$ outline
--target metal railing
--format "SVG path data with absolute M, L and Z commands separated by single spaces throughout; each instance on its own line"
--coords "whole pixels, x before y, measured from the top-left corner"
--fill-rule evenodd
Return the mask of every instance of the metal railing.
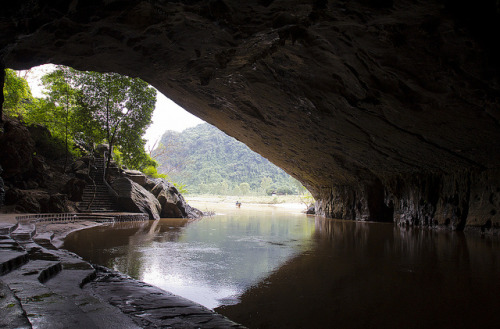
M 91 220 L 102 221 L 103 219 L 110 222 L 133 221 L 145 221 L 149 220 L 149 216 L 147 214 L 139 213 L 132 213 L 110 214 L 97 214 L 75 213 L 45 213 L 41 214 L 35 214 L 19 215 L 15 217 L 17 221 L 50 222 L 74 222 L 78 221 Z

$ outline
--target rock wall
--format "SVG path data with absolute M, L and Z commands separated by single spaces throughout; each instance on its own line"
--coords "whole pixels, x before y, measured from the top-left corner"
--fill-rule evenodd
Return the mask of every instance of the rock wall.
M 496 202 L 500 147 L 499 26 L 499 6 L 497 0 L 469 1 L 352 0 L 348 1 L 251 0 L 243 2 L 232 0 L 46 2 L 22 0 L 3 4 L 0 16 L 0 61 L 10 68 L 23 69 L 48 62 L 69 65 L 75 68 L 117 72 L 143 78 L 184 108 L 246 144 L 301 181 L 316 196 L 318 214 L 352 219 L 393 221 L 420 225 L 442 223 L 457 229 L 470 225 L 499 227 Z
M 485 233 L 496 234 L 500 233 L 500 173 L 497 169 L 486 171 L 465 171 L 449 175 L 419 175 L 397 176 L 387 179 L 384 183 L 377 181 L 367 185 L 347 186 L 339 186 L 321 191 L 321 198 L 316 204 L 316 213 L 328 217 L 366 221 L 370 220 L 394 222 L 400 225 L 448 228 L 454 230 L 475 229 Z

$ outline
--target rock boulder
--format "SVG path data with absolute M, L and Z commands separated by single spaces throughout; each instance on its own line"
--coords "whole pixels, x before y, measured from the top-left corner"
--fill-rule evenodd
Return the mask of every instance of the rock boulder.
M 49 212 L 49 208 L 50 196 L 46 191 L 36 190 L 23 190 L 15 188 L 11 188 L 7 190 L 5 203 L 8 205 L 15 205 L 15 210 L 19 212 L 30 213 L 45 213 Z
M 203 216 L 203 212 L 199 211 L 199 210 L 188 205 L 185 201 L 183 197 L 174 186 L 170 183 L 162 179 L 158 179 L 156 185 L 151 189 L 152 194 L 156 197 L 159 202 L 161 206 L 161 218 L 198 218 Z
M 124 177 L 126 177 L 133 181 L 134 182 L 142 186 L 143 188 L 146 184 L 147 179 L 148 180 L 147 176 L 141 172 L 137 170 L 124 170 L 123 173 Z
M 82 201 L 83 192 L 87 183 L 86 181 L 75 177 L 67 181 L 63 189 L 63 193 L 66 193 L 71 201 Z
M 124 177 L 113 180 L 112 184 L 112 188 L 117 192 L 118 196 L 117 203 L 120 208 L 125 211 L 147 213 L 151 219 L 155 220 L 160 218 L 161 206 L 155 196 L 138 184 L 125 177 Z

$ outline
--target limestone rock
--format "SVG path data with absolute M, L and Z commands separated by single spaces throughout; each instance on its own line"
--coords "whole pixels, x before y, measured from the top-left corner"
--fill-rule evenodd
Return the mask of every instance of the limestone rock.
M 6 205 L 11 205 L 15 204 L 16 211 L 28 213 L 46 213 L 50 211 L 50 196 L 47 192 L 39 190 L 23 190 L 15 188 L 11 188 L 7 190 L 6 197 Z
M 127 178 L 126 177 L 115 179 L 112 183 L 112 187 L 118 194 L 117 204 L 123 211 L 147 213 L 151 219 L 159 219 L 160 215 L 161 207 L 157 199 L 149 192 L 141 186 Z
M 66 193 L 71 201 L 82 201 L 83 192 L 87 183 L 86 181 L 75 177 L 67 181 L 63 189 L 63 193 Z
M 498 216 L 479 211 L 472 203 L 477 193 L 483 205 L 495 204 L 500 158 L 500 111 L 498 5 L 496 1 L 442 1 L 364 0 L 342 1 L 250 1 L 243 4 L 236 0 L 210 1 L 134 1 L 104 2 L 98 6 L 91 2 L 45 3 L 22 0 L 4 3 L 0 15 L 0 62 L 11 68 L 22 69 L 45 63 L 65 64 L 81 70 L 112 71 L 143 78 L 182 107 L 244 143 L 301 181 L 318 201 L 316 208 L 318 214 L 360 220 L 391 220 L 419 224 L 439 222 L 456 228 L 492 220 L 492 227 L 500 224 Z M 22 173 L 30 167 L 29 146 L 18 133 L 19 147 L 0 150 L 6 176 Z M 427 189 L 437 181 L 437 195 Z M 485 202 L 492 193 L 494 202 Z
M 124 177 L 126 177 L 128 178 L 134 182 L 144 187 L 146 185 L 146 181 L 148 180 L 147 176 L 141 172 L 136 170 L 124 170 L 123 173 Z
M 162 179 L 158 179 L 156 184 L 150 192 L 156 197 L 159 202 L 161 206 L 161 218 L 198 218 L 203 216 L 203 213 L 197 209 L 190 206 L 186 203 L 183 197 L 174 186 L 170 183 Z
M 82 160 L 77 160 L 71 164 L 71 170 L 74 172 L 88 168 L 88 165 Z
M 0 164 L 4 171 L 2 175 L 6 179 L 18 175 L 25 174 L 33 169 L 32 156 L 34 150 L 34 142 L 29 133 L 27 128 L 18 121 L 16 120 L 6 120 L 3 127 L 4 131 L 0 136 Z
M 38 124 L 34 124 L 27 127 L 31 137 L 35 143 L 35 147 L 37 151 L 37 155 L 41 155 L 46 158 L 53 159 L 59 159 L 65 157 L 66 151 L 64 142 L 59 139 L 55 139 L 47 128 Z
M 89 183 L 93 182 L 92 181 L 89 175 L 89 169 L 87 168 L 82 168 L 84 169 L 77 170 L 75 173 L 75 175 L 78 179 L 83 180 Z
M 54 213 L 63 213 L 68 212 L 68 204 L 67 206 L 68 197 L 66 194 L 56 193 L 58 194 L 54 194 L 50 195 L 49 204 L 48 203 L 49 211 L 49 212 Z

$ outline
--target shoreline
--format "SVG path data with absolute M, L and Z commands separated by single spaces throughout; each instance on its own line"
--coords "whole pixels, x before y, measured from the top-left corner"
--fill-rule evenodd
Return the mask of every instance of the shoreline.
M 101 223 L 90 221 L 84 220 L 86 221 L 64 222 L 42 222 L 36 223 L 37 234 L 51 235 L 51 241 L 54 246 L 59 250 L 64 244 L 64 239 L 70 234 L 77 231 L 98 226 L 105 225 L 105 223 Z
M 72 232 L 107 224 L 90 220 L 58 221 L 42 221 L 16 220 L 16 216 L 22 216 L 27 214 L 0 214 L 0 228 L 4 233 L 0 237 L 4 245 L 13 246 L 0 250 L 3 271 L 0 276 L 0 289 L 8 299 L 10 310 L 0 321 L 0 326 L 15 327 L 49 327 L 56 322 L 69 328 L 75 325 L 79 327 L 120 328 L 119 323 L 128 328 L 155 328 L 162 327 L 203 328 L 246 328 L 207 308 L 192 301 L 118 272 L 84 261 L 81 257 L 62 248 L 65 238 Z M 6 299 L 0 295 L 0 304 Z
M 307 210 L 307 205 L 300 200 L 299 196 L 278 196 L 274 197 L 270 196 L 251 196 L 247 197 L 229 196 L 221 196 L 195 195 L 191 196 L 187 195 L 186 198 L 187 203 L 196 205 L 201 204 L 215 204 L 232 207 L 234 208 L 236 201 L 241 202 L 242 206 L 260 207 L 264 206 L 269 207 L 275 207 L 290 210 Z

